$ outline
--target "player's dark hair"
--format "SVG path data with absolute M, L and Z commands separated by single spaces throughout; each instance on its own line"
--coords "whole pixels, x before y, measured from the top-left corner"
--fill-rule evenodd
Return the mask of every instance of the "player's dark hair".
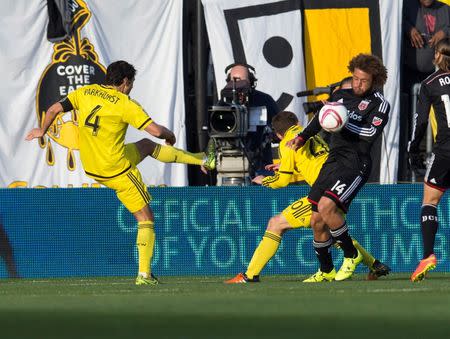
M 135 80 L 134 79 L 136 74 L 136 70 L 134 66 L 123 60 L 119 60 L 112 63 L 107 67 L 105 82 L 106 85 L 115 86 L 119 86 L 123 81 L 126 78 L 131 81 Z
M 341 80 L 339 84 L 339 88 L 344 88 L 348 86 L 351 86 L 352 78 L 353 80 L 352 76 L 349 76 Z
M 298 119 L 296 115 L 292 112 L 288 111 L 281 111 L 272 118 L 272 122 L 271 122 L 273 130 L 277 133 L 284 135 L 287 130 L 291 127 L 298 124 Z
M 354 57 L 349 63 L 348 68 L 351 73 L 354 73 L 355 69 L 357 68 L 367 73 L 372 75 L 373 79 L 372 86 L 375 88 L 381 88 L 386 83 L 387 77 L 387 71 L 381 59 L 374 55 L 361 53 Z
M 434 64 L 440 69 L 445 71 L 448 72 L 450 71 L 450 38 L 447 37 L 442 39 L 436 44 L 435 51 L 440 53 L 440 56 L 436 59 L 434 60 Z

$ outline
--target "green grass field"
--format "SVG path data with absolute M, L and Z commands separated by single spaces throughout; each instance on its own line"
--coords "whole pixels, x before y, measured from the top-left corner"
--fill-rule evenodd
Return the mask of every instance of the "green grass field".
M 162 284 L 156 287 L 134 286 L 132 278 L 67 279 L 35 280 L 0 280 L 0 338 L 140 338 L 423 338 L 450 338 L 450 274 L 432 273 L 427 280 L 416 284 L 410 282 L 407 275 L 393 274 L 377 281 L 364 281 L 365 275 L 357 275 L 350 281 L 321 284 L 301 284 L 302 276 L 264 276 L 262 284 L 224 285 L 222 277 L 161 277 Z

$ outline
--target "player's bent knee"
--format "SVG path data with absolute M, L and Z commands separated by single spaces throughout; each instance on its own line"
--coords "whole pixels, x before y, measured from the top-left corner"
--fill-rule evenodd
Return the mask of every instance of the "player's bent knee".
M 135 144 L 139 151 L 142 156 L 151 156 L 154 152 L 157 145 L 156 143 L 149 139 L 141 139 L 141 140 L 135 143 Z
M 281 234 L 285 231 L 290 228 L 288 224 L 282 222 L 283 220 L 280 215 L 272 216 L 268 223 L 267 229 L 266 230 L 274 233 Z

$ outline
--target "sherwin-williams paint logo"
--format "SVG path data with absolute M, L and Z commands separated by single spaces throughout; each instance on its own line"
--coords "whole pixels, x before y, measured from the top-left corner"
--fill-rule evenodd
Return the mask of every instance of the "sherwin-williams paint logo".
M 39 82 L 36 97 L 36 110 L 39 123 L 42 127 L 46 111 L 50 105 L 66 96 L 71 91 L 84 85 L 104 82 L 106 68 L 99 61 L 93 46 L 87 38 L 82 38 L 80 31 L 91 18 L 91 14 L 84 0 L 69 0 L 72 16 L 71 35 L 69 39 L 54 44 L 53 49 L 52 61 L 43 72 Z M 78 113 L 74 110 L 59 115 L 50 127 L 46 135 L 38 140 L 39 146 L 46 149 L 46 161 L 49 166 L 53 166 L 56 162 L 52 141 L 67 149 L 67 168 L 71 171 L 77 169 L 73 150 L 78 150 Z

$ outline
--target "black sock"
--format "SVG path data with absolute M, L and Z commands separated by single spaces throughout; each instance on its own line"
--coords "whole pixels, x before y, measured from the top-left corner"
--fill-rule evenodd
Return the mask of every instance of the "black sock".
M 320 264 L 320 270 L 325 273 L 328 273 L 332 271 L 334 267 L 330 251 L 330 248 L 332 244 L 332 238 L 331 238 L 324 242 L 313 240 L 313 244 L 315 251 L 316 254 Z
M 353 244 L 352 240 L 348 232 L 348 228 L 346 222 L 342 225 L 342 226 L 337 229 L 333 230 L 330 229 L 330 232 L 334 240 L 339 244 L 342 249 L 344 253 L 344 257 L 349 258 L 355 258 L 357 255 L 357 251 Z
M 435 235 L 436 235 L 438 227 L 437 209 L 435 205 L 428 204 L 422 206 L 421 213 L 421 227 L 423 243 L 423 258 L 426 258 L 432 254 L 433 254 L 434 250 Z

